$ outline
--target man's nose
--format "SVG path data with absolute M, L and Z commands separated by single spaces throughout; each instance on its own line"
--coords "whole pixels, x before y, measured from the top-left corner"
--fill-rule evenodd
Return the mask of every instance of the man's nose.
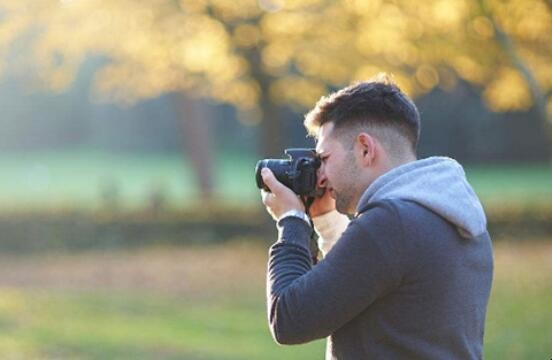
M 319 188 L 323 188 L 326 187 L 327 183 L 327 179 L 324 171 L 323 170 L 323 164 L 317 171 L 317 185 Z

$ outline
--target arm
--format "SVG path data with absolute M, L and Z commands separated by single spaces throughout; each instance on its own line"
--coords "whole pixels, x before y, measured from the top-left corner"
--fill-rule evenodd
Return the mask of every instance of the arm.
M 332 198 L 329 192 L 325 191 L 321 197 L 315 198 L 309 209 L 309 213 L 312 218 L 313 224 L 318 235 L 318 246 L 324 256 L 324 258 L 344 231 L 349 223 L 349 218 L 345 215 L 340 213 L 336 210 L 335 199 Z
M 275 340 L 280 343 L 290 344 L 307 342 L 316 339 L 326 337 L 352 319 L 365 309 L 374 301 L 398 285 L 400 281 L 400 248 L 396 243 L 402 241 L 402 234 L 398 214 L 389 205 L 375 207 L 351 222 L 331 251 L 316 267 L 312 267 L 309 249 L 309 240 L 312 229 L 306 222 L 296 217 L 280 217 L 288 211 L 293 210 L 304 211 L 302 203 L 292 191 L 277 181 L 269 169 L 263 169 L 261 174 L 265 183 L 271 189 L 271 193 L 262 192 L 263 203 L 278 224 L 279 240 L 270 248 L 267 278 L 267 306 L 270 329 Z
M 324 256 L 324 258 L 348 226 L 350 219 L 345 215 L 340 213 L 335 210 L 326 213 L 312 218 L 315 229 L 319 236 L 318 241 L 318 245 Z
M 327 257 L 315 267 L 311 266 L 308 245 L 310 229 L 304 222 L 297 218 L 284 218 L 278 222 L 279 240 L 270 248 L 267 281 L 267 307 L 271 332 L 278 343 L 287 344 L 302 343 L 326 337 L 354 318 L 376 300 L 397 286 L 400 281 L 400 257 L 396 245 L 402 238 L 396 213 L 389 207 L 375 207 L 359 218 L 352 221 Z

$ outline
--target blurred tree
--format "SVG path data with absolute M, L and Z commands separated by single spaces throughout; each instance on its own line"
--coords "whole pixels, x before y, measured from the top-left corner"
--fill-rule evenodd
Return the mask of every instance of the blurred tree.
M 541 120 L 537 124 L 547 134 L 549 154 L 552 149 L 552 125 L 550 118 L 552 111 L 552 45 L 548 35 L 552 32 L 552 2 L 540 0 L 435 0 L 420 2 L 374 0 L 370 1 L 354 0 L 336 2 L 304 1 L 295 7 L 287 4 L 282 11 L 268 14 L 264 17 L 264 37 L 269 40 L 265 51 L 277 60 L 267 62 L 274 65 L 277 80 L 274 84 L 276 95 L 287 101 L 309 106 L 323 90 L 323 85 L 340 85 L 356 79 L 365 79 L 380 71 L 392 72 L 399 84 L 412 96 L 421 95 L 438 86 L 449 90 L 455 87 L 458 79 L 462 79 L 481 89 L 483 98 L 492 111 L 526 110 L 534 105 Z M 271 52 L 274 47 L 281 47 Z
M 4 62 L 0 69 L 15 71 L 53 89 L 63 90 L 72 80 L 80 64 L 90 54 L 105 54 L 111 60 L 96 74 L 93 93 L 98 99 L 128 103 L 170 92 L 182 94 L 183 121 L 197 125 L 205 120 L 186 110 L 192 98 L 201 97 L 233 104 L 243 112 L 242 121 L 261 124 L 264 155 L 278 155 L 281 151 L 280 115 L 285 105 L 302 109 L 309 107 L 329 89 L 372 76 L 381 71 L 392 72 L 398 83 L 412 96 L 421 95 L 438 86 L 444 89 L 453 89 L 459 77 L 477 86 L 489 107 L 495 112 L 536 107 L 540 116 L 539 126 L 552 137 L 550 117 L 552 108 L 552 46 L 548 36 L 552 31 L 552 5 L 550 0 L 433 0 L 421 2 L 402 0 L 346 0 L 336 1 L 314 0 L 61 0 L 0 0 L 0 53 Z M 186 131 L 200 147 L 208 147 L 207 131 L 200 126 L 193 131 Z M 202 178 L 204 194 L 210 194 L 209 182 Z M 202 164 L 206 160 L 195 160 L 193 164 Z M 208 172 L 201 177 L 210 178 Z

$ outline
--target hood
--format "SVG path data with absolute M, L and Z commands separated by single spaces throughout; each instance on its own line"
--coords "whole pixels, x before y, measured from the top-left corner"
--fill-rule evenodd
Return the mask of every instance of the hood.
M 473 238 L 486 232 L 486 218 L 481 204 L 473 189 L 467 181 L 464 170 L 460 164 L 451 158 L 443 157 L 431 157 L 405 164 L 393 169 L 379 177 L 366 189 L 358 204 L 357 213 L 362 212 L 369 204 L 386 199 L 399 199 L 413 201 L 427 208 L 455 225 L 462 236 L 466 238 Z

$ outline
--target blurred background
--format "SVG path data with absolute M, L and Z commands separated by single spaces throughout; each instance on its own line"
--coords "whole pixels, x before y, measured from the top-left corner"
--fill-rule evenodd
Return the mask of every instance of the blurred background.
M 284 348 L 273 343 L 267 328 L 263 285 L 268 248 L 276 236 L 274 225 L 261 206 L 253 169 L 258 158 L 281 158 L 285 147 L 314 146 L 302 127 L 303 116 L 320 97 L 346 85 L 387 71 L 416 102 L 423 117 L 419 156 L 448 155 L 460 161 L 485 206 L 494 243 L 496 267 L 485 336 L 485 357 L 491 359 L 550 358 L 552 289 L 552 0 L 432 0 L 417 2 L 398 0 L 0 0 L 0 357 L 10 359 L 281 359 L 322 359 L 325 341 Z

